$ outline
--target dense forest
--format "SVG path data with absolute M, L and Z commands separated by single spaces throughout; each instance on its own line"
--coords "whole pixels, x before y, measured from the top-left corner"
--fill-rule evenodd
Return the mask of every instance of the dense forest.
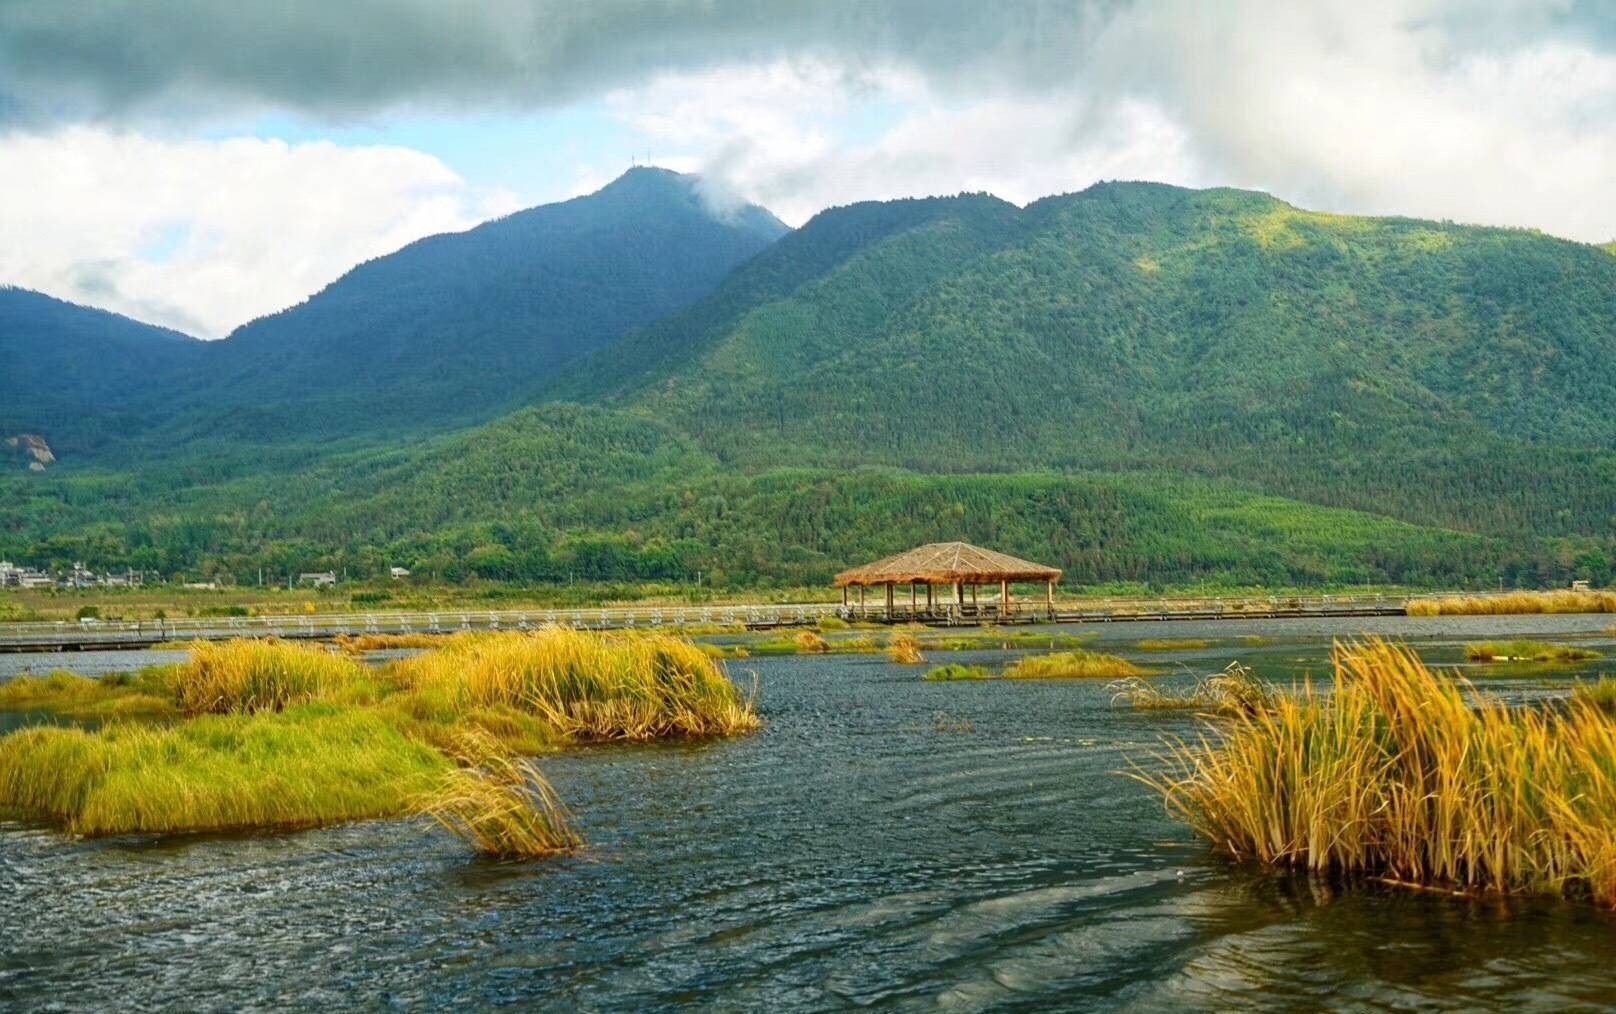
M 188 421 L 197 430 L 135 462 L 106 458 L 0 481 L 0 556 L 236 576 L 337 567 L 368 576 L 397 563 L 440 581 L 706 580 L 732 586 L 819 583 L 846 564 L 929 540 L 961 538 L 1058 564 L 1079 583 L 1541 585 L 1578 577 L 1609 582 L 1616 542 L 1616 256 L 1528 231 L 1310 213 L 1259 193 L 1105 183 L 1021 208 L 982 194 L 833 208 L 773 242 L 683 305 L 614 339 L 597 334 L 524 371 L 502 349 L 539 348 L 577 323 L 549 333 L 496 300 L 470 302 L 421 282 L 442 335 L 485 335 L 487 353 L 444 380 L 327 378 L 332 398 L 297 425 L 277 425 L 295 368 L 264 359 L 256 399 Z M 267 349 L 384 346 L 399 329 L 391 299 L 340 301 L 332 288 L 252 339 Z M 448 413 L 393 414 L 397 400 L 475 385 L 538 406 L 459 430 Z M 519 268 L 526 242 L 513 237 L 491 264 L 464 264 L 466 278 L 503 271 L 514 293 L 541 291 Z M 576 270 L 620 289 L 627 269 L 610 257 Z M 628 261 L 677 257 L 674 247 L 624 250 Z M 367 438 L 357 405 L 392 432 Z M 417 278 L 404 250 L 386 270 Z

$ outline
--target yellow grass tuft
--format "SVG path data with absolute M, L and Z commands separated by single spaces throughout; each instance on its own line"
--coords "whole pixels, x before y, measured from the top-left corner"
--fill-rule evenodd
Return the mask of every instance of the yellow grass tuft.
M 506 707 L 544 718 L 565 738 L 574 740 L 651 739 L 669 736 L 730 735 L 754 730 L 760 724 L 751 697 L 740 693 L 716 660 L 687 640 L 660 634 L 603 635 L 553 627 L 530 633 L 512 633 L 472 639 L 453 639 L 443 649 L 395 662 L 392 672 L 405 686 L 441 711 L 459 714 L 478 707 Z
M 1140 650 L 1155 651 L 1201 649 L 1210 646 L 1210 641 L 1203 639 L 1157 639 L 1144 639 L 1137 642 L 1135 647 Z
M 486 735 L 470 734 L 460 736 L 452 750 L 466 766 L 447 772 L 433 791 L 419 802 L 421 812 L 472 845 L 478 852 L 497 858 L 529 858 L 573 850 L 583 845 L 583 839 L 573 828 L 570 814 L 534 763 L 509 757 L 497 741 Z
M 888 657 L 895 663 L 907 665 L 922 664 L 926 661 L 920 650 L 920 643 L 915 637 L 908 633 L 896 632 L 889 638 L 886 650 Z
M 1253 714 L 1272 705 L 1275 691 L 1239 662 L 1231 662 L 1221 671 L 1200 679 L 1194 686 L 1181 693 L 1134 676 L 1111 685 L 1113 704 L 1126 703 L 1141 710 L 1192 709 L 1225 714 Z
M 241 639 L 220 642 L 197 641 L 192 645 L 190 662 L 177 672 L 173 688 L 176 703 L 188 714 L 278 711 L 290 705 L 328 694 L 346 684 L 356 684 L 365 680 L 365 670 L 355 661 L 319 648 L 284 641 Z
M 1332 692 L 1316 693 L 1311 686 L 1276 698 L 1271 707 L 1234 718 L 1219 737 L 1170 747 L 1162 771 L 1134 771 L 1134 776 L 1161 791 L 1169 811 L 1185 820 L 1217 848 L 1237 858 L 1320 871 L 1381 877 L 1393 882 L 1500 891 L 1564 892 L 1616 907 L 1616 722 L 1589 703 L 1573 698 L 1565 708 L 1513 708 L 1485 696 L 1469 704 L 1458 679 L 1431 672 L 1410 648 L 1372 640 L 1335 647 Z
M 1023 657 L 1005 669 L 1003 675 L 1008 678 L 1107 678 L 1116 679 L 1146 675 L 1148 671 L 1118 656 L 1080 650 Z
M 808 630 L 800 630 L 793 635 L 793 641 L 797 651 L 804 654 L 826 653 L 830 651 L 830 644 L 824 637 L 814 631 Z

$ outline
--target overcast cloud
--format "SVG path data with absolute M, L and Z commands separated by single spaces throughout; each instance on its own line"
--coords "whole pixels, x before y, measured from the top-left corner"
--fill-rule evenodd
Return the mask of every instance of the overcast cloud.
M 318 0 L 268 4 L 7 0 L 0 8 L 0 182 L 12 198 L 0 205 L 0 278 L 214 333 L 329 281 L 346 263 L 434 229 L 459 227 L 509 199 L 455 173 L 453 153 L 208 141 L 194 137 L 274 112 L 338 126 L 409 115 L 496 116 L 588 106 L 647 141 L 664 164 L 706 172 L 796 223 L 830 203 L 981 188 L 1020 202 L 1113 177 L 1264 188 L 1303 206 L 1535 227 L 1580 240 L 1616 239 L 1616 4 L 1603 0 L 1407 0 L 1048 2 L 1009 0 L 557 2 L 553 0 Z M 285 231 L 281 213 L 296 206 L 333 209 L 324 221 Z M 620 166 L 581 159 L 576 188 L 606 181 Z M 14 254 L 13 231 L 25 228 L 43 254 Z M 171 238 L 179 233 L 208 242 L 176 257 Z M 172 190 L 174 199 L 136 213 L 129 205 Z M 208 193 L 207 210 L 188 210 L 185 190 Z M 205 300 L 186 281 L 212 270 Z

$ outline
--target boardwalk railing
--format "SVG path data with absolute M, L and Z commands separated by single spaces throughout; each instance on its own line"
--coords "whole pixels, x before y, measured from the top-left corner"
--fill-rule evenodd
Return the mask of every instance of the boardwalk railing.
M 1230 598 L 1118 598 L 1057 601 L 1053 607 L 1032 600 L 1013 602 L 1007 613 L 994 601 L 961 607 L 952 603 L 914 610 L 899 605 L 889 617 L 882 604 L 865 609 L 833 603 L 691 606 L 643 606 L 582 609 L 506 610 L 444 610 L 428 612 L 327 613 L 131 621 L 67 621 L 0 624 L 0 651 L 81 650 L 146 647 L 164 642 L 245 637 L 327 639 L 345 635 L 431 633 L 449 633 L 462 630 L 527 630 L 554 624 L 584 629 L 651 629 L 716 624 L 759 630 L 813 623 L 826 616 L 875 622 L 919 622 L 934 625 L 979 625 L 984 623 L 1107 622 L 1138 620 L 1401 615 L 1407 602 L 1402 596 L 1338 596 L 1322 595 Z

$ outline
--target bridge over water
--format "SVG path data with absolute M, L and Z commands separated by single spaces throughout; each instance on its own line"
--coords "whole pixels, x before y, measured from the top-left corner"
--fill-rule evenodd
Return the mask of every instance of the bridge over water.
M 721 623 L 758 631 L 814 623 L 827 616 L 878 623 L 916 622 L 937 626 L 974 626 L 986 624 L 1092 623 L 1174 619 L 1192 620 L 1295 617 L 1341 617 L 1403 615 L 1407 603 L 1404 597 L 1375 595 L 1253 598 L 1095 599 L 1018 605 L 1002 616 L 996 603 L 961 608 L 951 603 L 931 610 L 896 607 L 889 616 L 883 606 L 866 610 L 829 603 L 686 606 L 643 606 L 579 609 L 473 610 L 298 614 L 216 618 L 184 618 L 138 621 L 67 621 L 0 624 L 0 651 L 69 651 L 143 648 L 166 642 L 250 637 L 319 640 L 363 634 L 451 633 L 464 630 L 527 630 L 555 624 L 593 630 L 677 628 Z

